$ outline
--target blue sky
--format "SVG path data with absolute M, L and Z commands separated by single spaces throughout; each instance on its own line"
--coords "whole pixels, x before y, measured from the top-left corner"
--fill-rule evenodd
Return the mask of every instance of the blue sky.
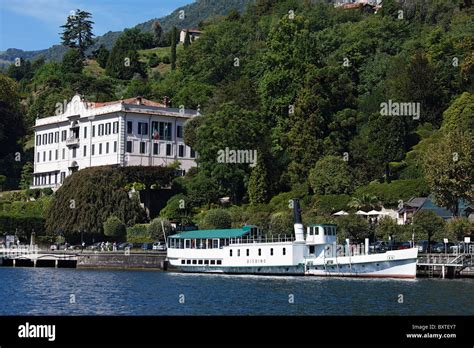
M 61 28 L 70 12 L 78 8 L 92 13 L 92 19 L 95 23 L 93 31 L 95 35 L 101 35 L 109 31 L 117 31 L 143 22 L 153 18 L 157 18 L 167 15 L 177 8 L 193 2 L 193 0 L 0 0 L 0 52 L 9 48 L 17 48 L 25 50 L 35 50 L 47 48 L 55 44 L 59 44 Z

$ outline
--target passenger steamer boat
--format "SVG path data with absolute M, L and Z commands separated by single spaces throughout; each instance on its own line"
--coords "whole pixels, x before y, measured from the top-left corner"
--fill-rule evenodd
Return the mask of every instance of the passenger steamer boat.
M 281 275 L 331 276 L 368 277 L 403 278 L 416 278 L 417 248 L 387 251 L 383 253 L 369 254 L 368 239 L 364 245 L 350 245 L 348 241 L 345 245 L 336 245 L 336 224 L 320 224 L 308 225 L 305 233 L 301 219 L 301 213 L 298 200 L 294 200 L 293 208 L 294 222 L 294 237 L 272 238 L 264 237 L 256 226 L 245 226 L 240 229 L 202 230 L 183 232 L 169 236 L 168 241 L 167 257 L 169 264 L 184 272 L 206 273 Z

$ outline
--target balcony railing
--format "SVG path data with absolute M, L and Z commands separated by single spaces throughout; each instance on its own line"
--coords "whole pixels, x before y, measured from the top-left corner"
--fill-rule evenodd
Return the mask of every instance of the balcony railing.
M 80 139 L 75 137 L 70 137 L 66 139 L 66 145 L 69 146 L 78 146 L 80 142 Z

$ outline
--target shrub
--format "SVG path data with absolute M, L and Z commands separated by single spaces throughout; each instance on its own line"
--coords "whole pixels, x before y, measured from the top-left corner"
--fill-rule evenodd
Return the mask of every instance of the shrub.
M 355 192 L 355 196 L 359 197 L 365 194 L 372 195 L 378 198 L 385 207 L 394 207 L 398 205 L 399 200 L 406 201 L 412 197 L 429 196 L 429 189 L 424 179 L 417 179 L 397 180 L 390 183 L 371 183 L 365 186 L 359 187 Z
M 463 241 L 465 236 L 472 236 L 474 232 L 474 228 L 473 224 L 469 222 L 468 218 L 454 218 L 445 224 L 445 231 L 446 238 L 450 239 L 450 241 Z
M 171 62 L 170 57 L 168 56 L 164 56 L 162 59 L 163 64 L 170 64 Z
M 383 216 L 379 221 L 375 228 L 375 235 L 377 240 L 383 240 L 388 241 L 390 236 L 393 240 L 395 236 L 399 236 L 401 231 L 400 225 L 398 225 L 396 221 L 390 217 L 388 216 Z
M 430 210 L 421 210 L 414 215 L 413 220 L 413 226 L 416 239 L 421 240 L 428 240 L 428 241 L 440 239 L 444 232 L 444 220 L 434 212 Z
M 343 242 L 344 240 L 348 238 L 352 241 L 357 242 L 362 242 L 366 238 L 370 237 L 369 225 L 366 219 L 358 215 L 350 215 L 346 216 L 337 217 L 336 222 L 338 230 L 338 238 L 339 242 Z
M 210 209 L 207 213 L 203 221 L 203 229 L 222 229 L 231 228 L 232 222 L 231 216 L 226 210 L 220 209 Z
M 149 57 L 148 64 L 150 68 L 153 68 L 159 65 L 160 61 L 160 57 L 158 56 L 154 53 Z
M 126 229 L 127 236 L 126 238 L 128 243 L 148 243 L 155 242 L 153 238 L 150 234 L 148 230 L 148 225 L 146 224 L 136 224 Z
M 123 239 L 126 235 L 126 227 L 124 223 L 118 218 L 115 216 L 110 216 L 104 223 L 103 225 L 104 235 L 110 237 L 112 237 L 117 240 L 123 240 Z
M 172 232 L 172 227 L 169 221 L 165 219 L 157 218 L 156 218 L 152 220 L 148 226 L 148 234 L 155 240 L 164 240 L 165 236 L 169 236 Z M 163 227 L 164 229 L 164 234 L 163 231 Z

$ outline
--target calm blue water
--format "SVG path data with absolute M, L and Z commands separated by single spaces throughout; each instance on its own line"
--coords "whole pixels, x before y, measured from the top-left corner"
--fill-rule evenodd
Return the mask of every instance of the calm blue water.
M 474 280 L 445 280 L 423 279 L 413 280 L 347 279 L 205 275 L 179 274 L 158 272 L 62 269 L 44 268 L 0 268 L 0 315 L 386 315 L 474 315 Z M 294 295 L 294 304 L 289 303 L 289 294 Z M 397 303 L 401 293 L 405 303 Z M 184 303 L 179 303 L 180 295 L 184 295 Z M 71 295 L 75 296 L 75 303 L 71 303 Z

